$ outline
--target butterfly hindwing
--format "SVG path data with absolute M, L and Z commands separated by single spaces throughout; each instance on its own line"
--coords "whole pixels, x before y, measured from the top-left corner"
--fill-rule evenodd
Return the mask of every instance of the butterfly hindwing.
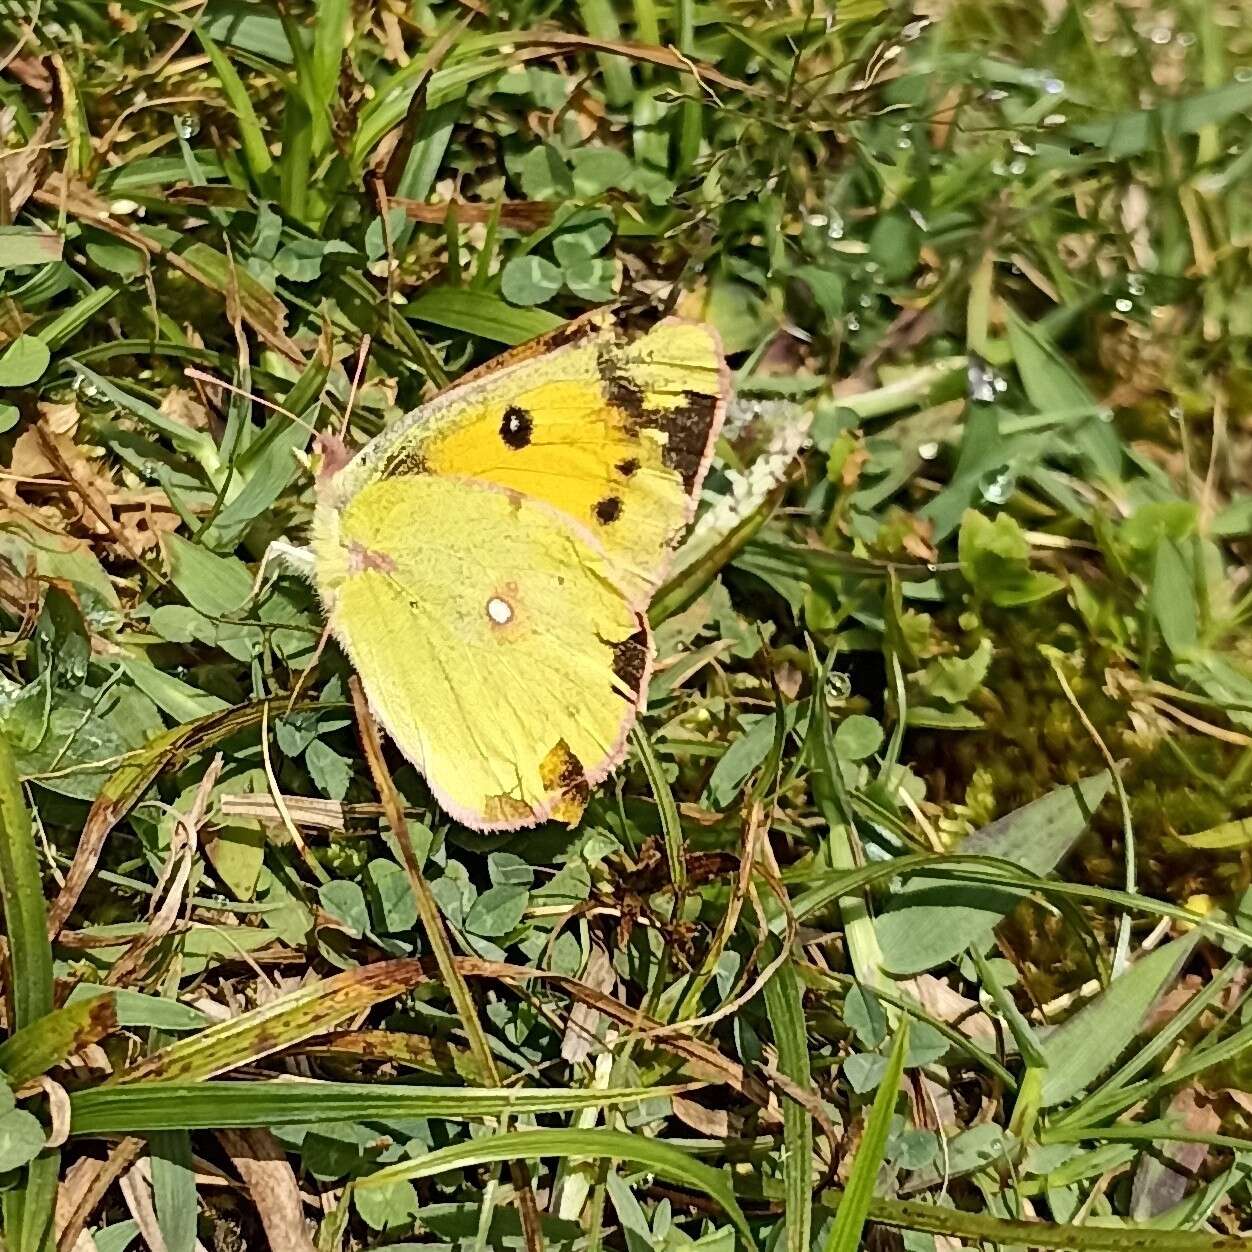
M 646 621 L 612 579 L 608 563 L 593 539 L 545 504 L 489 484 L 427 474 L 378 479 L 363 486 L 339 513 L 323 513 L 317 543 L 319 578 L 333 629 L 359 673 L 374 712 L 407 757 L 421 770 L 442 806 L 464 824 L 480 829 L 511 829 L 551 818 L 573 821 L 580 814 L 589 788 L 619 762 L 647 680 L 652 651 Z

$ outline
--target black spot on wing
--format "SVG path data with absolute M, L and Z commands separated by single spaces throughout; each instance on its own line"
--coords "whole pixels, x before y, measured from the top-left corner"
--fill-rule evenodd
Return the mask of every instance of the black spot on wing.
M 624 477 L 629 478 L 633 477 L 638 471 L 640 467 L 640 461 L 636 458 L 628 458 L 617 463 L 616 468 L 619 473 Z
M 533 436 L 534 422 L 532 415 L 520 406 L 510 405 L 504 412 L 500 427 L 500 435 L 504 443 L 511 449 L 519 450 L 529 445 Z
M 689 495 L 695 491 L 702 471 L 718 403 L 718 397 L 700 392 L 688 391 L 683 394 L 683 400 L 674 408 L 659 411 L 649 416 L 644 423 L 663 432 L 667 438 L 661 457 L 666 466 L 680 475 Z
M 603 384 L 605 397 L 609 403 L 625 412 L 635 427 L 645 418 L 644 394 L 627 375 L 619 370 L 620 358 L 620 348 L 609 343 L 600 348 L 597 359 L 597 371 Z
M 693 390 L 684 391 L 673 406 L 649 407 L 642 391 L 625 372 L 619 369 L 620 349 L 607 345 L 598 354 L 598 369 L 606 400 L 626 414 L 625 430 L 636 437 L 643 428 L 651 428 L 664 434 L 663 463 L 680 476 L 688 494 L 692 494 L 698 484 L 719 402 L 719 395 Z M 628 475 L 638 469 L 638 461 L 620 463 L 618 469 Z M 634 467 L 628 473 L 625 467 L 629 464 Z
M 590 785 L 582 763 L 569 747 L 564 739 L 560 739 L 546 755 L 540 765 L 540 777 L 545 790 L 551 795 L 555 792 L 555 798 L 552 804 L 552 816 L 558 820 L 576 821 L 584 809 L 590 794 Z
M 633 635 L 612 645 L 613 655 L 613 670 L 634 701 L 638 701 L 641 695 L 650 656 L 650 639 L 646 626 L 640 618 L 640 627 Z
M 610 525 L 620 517 L 622 510 L 622 501 L 620 497 L 610 496 L 597 501 L 593 511 L 597 522 L 602 525 Z

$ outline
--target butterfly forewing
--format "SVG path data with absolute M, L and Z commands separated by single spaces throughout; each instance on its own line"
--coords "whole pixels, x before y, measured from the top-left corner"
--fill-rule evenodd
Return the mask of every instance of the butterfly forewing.
M 630 341 L 613 324 L 587 323 L 583 332 L 549 352 L 519 360 L 448 393 L 379 438 L 367 453 L 371 475 L 388 478 L 424 473 L 481 479 L 544 501 L 590 531 L 603 548 L 623 589 L 642 607 L 662 577 L 668 557 L 689 521 L 724 413 L 726 372 L 715 333 L 703 325 L 671 320 Z

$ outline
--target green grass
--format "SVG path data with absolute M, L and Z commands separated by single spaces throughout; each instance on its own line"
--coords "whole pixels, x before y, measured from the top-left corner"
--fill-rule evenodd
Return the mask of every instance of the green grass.
M 7 1252 L 47 1252 L 85 1228 L 101 1250 L 135 1246 L 144 1169 L 167 1252 L 285 1243 L 319 1248 L 853 1249 L 891 1239 L 916 1252 L 965 1244 L 1164 1252 L 1228 1247 L 1251 1226 L 1246 955 L 1252 940 L 1252 652 L 1249 648 L 1249 158 L 1252 50 L 1244 6 L 952 3 L 931 23 L 876 0 L 824 7 L 605 0 L 546 5 L 156 4 L 0 1 L 0 887 L 7 950 L 0 1089 L 0 1209 Z M 308 587 L 284 574 L 252 593 L 269 542 L 303 537 L 311 515 L 310 432 L 348 422 L 354 446 L 498 352 L 609 302 L 642 328 L 671 310 L 713 322 L 727 346 L 738 393 L 697 524 L 651 610 L 661 661 L 627 761 L 574 828 L 482 837 L 447 821 L 410 765 L 358 739 L 350 674 Z M 52 1222 L 59 1183 L 109 1156 L 101 1184 L 65 1229 Z M 277 1186 L 250 1190 L 243 1150 L 267 1154 Z M 197 1188 L 203 1162 L 241 1183 Z

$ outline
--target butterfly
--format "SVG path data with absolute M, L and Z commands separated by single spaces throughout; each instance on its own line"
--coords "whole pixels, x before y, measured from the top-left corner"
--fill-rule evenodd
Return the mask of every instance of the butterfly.
M 654 655 L 647 607 L 692 516 L 725 412 L 729 374 L 714 329 L 671 318 L 632 338 L 613 315 L 598 311 L 499 357 L 385 430 L 352 457 L 335 437 L 320 436 L 312 540 L 301 564 L 314 580 L 332 631 L 359 675 L 373 712 L 403 754 L 420 770 L 439 804 L 458 821 L 477 830 L 513 830 L 547 820 L 578 821 L 591 789 L 622 761 L 630 730 L 645 700 Z

